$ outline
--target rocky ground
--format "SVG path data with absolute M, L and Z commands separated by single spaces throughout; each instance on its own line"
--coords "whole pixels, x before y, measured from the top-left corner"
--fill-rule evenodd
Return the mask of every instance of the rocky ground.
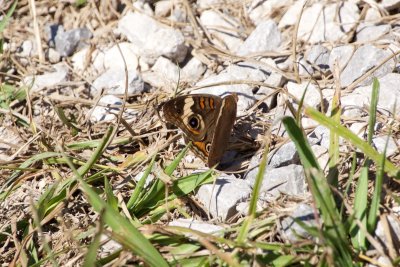
M 40 199 L 49 185 L 73 175 L 68 165 L 46 159 L 34 160 L 35 156 L 54 151 L 63 151 L 78 162 L 87 162 L 96 146 L 89 143 L 102 138 L 110 124 L 118 128 L 111 143 L 97 163 L 101 166 L 90 174 L 109 168 L 114 172 L 105 172 L 120 202 L 127 199 L 135 181 L 139 181 L 154 155 L 161 166 L 168 166 L 185 145 L 177 130 L 167 126 L 156 109 L 160 104 L 176 95 L 199 93 L 215 94 L 236 93 L 238 97 L 238 112 L 229 148 L 223 160 L 230 163 L 216 173 L 216 182 L 197 187 L 184 207 L 188 216 L 184 219 L 178 212 L 162 218 L 155 224 L 184 226 L 208 233 L 229 228 L 246 216 L 265 144 L 269 144 L 268 164 L 261 187 L 257 211 L 277 219 L 269 239 L 283 243 L 294 243 L 309 233 L 292 220 L 297 217 L 309 225 L 316 225 L 315 210 L 295 143 L 291 141 L 281 121 L 282 116 L 297 116 L 294 112 L 308 106 L 330 115 L 335 92 L 340 92 L 341 123 L 362 139 L 367 138 L 373 78 L 377 77 L 380 83 L 377 120 L 372 145 L 381 154 L 387 141 L 386 156 L 394 165 L 400 166 L 400 76 L 399 72 L 400 34 L 400 1 L 290 1 L 183 0 L 141 1 L 64 1 L 19 1 L 9 19 L 7 14 L 12 8 L 13 1 L 0 1 L 1 19 L 8 22 L 2 33 L 3 39 L 0 67 L 0 168 L 1 198 L 0 231 L 6 232 L 25 219 L 27 224 L 32 224 L 34 202 Z M 55 252 L 67 242 L 70 248 L 57 259 L 63 264 L 82 260 L 71 235 L 85 230 L 99 219 L 82 194 L 75 192 L 64 199 L 64 206 L 46 218 L 45 231 Z M 376 261 L 364 261 L 394 267 L 394 259 L 399 257 L 400 211 L 396 198 L 399 194 L 397 186 L 387 183 L 384 192 L 384 221 L 379 221 L 375 237 L 383 244 L 393 242 L 393 253 L 368 255 Z M 302 126 L 321 167 L 328 172 L 330 130 L 300 112 Z M 354 146 L 342 138 L 340 144 L 339 191 L 345 187 Z M 22 237 L 11 234 L 0 240 L 0 261 L 6 265 L 14 260 Z M 177 178 L 207 169 L 202 161 L 189 151 L 173 174 Z M 387 241 L 388 224 L 391 231 L 392 242 Z M 103 249 L 109 254 L 118 244 Z M 157 170 L 148 177 L 157 177 Z

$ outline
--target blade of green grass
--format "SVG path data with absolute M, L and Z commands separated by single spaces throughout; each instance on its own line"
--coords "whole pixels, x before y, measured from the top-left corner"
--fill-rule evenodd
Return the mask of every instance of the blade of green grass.
M 13 5 L 10 8 L 7 13 L 0 22 L 0 33 L 2 33 L 7 25 L 10 18 L 15 10 L 16 6 L 18 2 L 19 1 L 14 1 Z
M 371 146 L 345 127 L 337 123 L 333 120 L 327 117 L 321 113 L 312 108 L 306 107 L 305 112 L 308 116 L 322 125 L 335 132 L 341 137 L 347 140 L 356 147 L 360 150 L 368 157 L 378 164 L 380 164 L 381 155 Z M 388 175 L 397 179 L 400 179 L 400 170 L 392 163 L 386 159 L 385 162 L 385 171 Z
M 112 188 L 112 187 L 106 176 L 104 176 L 104 180 L 105 190 L 107 202 L 110 206 L 111 207 L 117 212 L 118 212 L 118 202 L 117 198 L 114 194 Z
M 329 234 L 336 236 L 336 243 L 332 248 L 337 257 L 336 261 L 345 262 L 351 262 L 351 251 L 347 242 L 347 237 L 344 226 L 341 221 L 331 189 L 326 179 L 323 175 L 320 167 L 305 136 L 301 130 L 296 124 L 295 120 L 290 117 L 284 117 L 282 121 L 291 139 L 294 143 L 296 147 L 307 177 L 310 190 L 323 219 L 325 225 L 324 229 Z
M 83 265 L 85 267 L 89 267 L 96 266 L 97 259 L 97 251 L 100 246 L 102 233 L 103 233 L 104 229 L 103 214 L 100 214 L 100 219 L 98 223 L 98 228 L 99 228 L 97 232 L 94 236 L 90 245 L 87 252 L 86 253 Z M 113 207 L 112 208 L 115 210 Z
M 151 266 L 169 266 L 161 255 L 141 233 L 138 229 L 137 229 L 124 217 L 123 217 L 107 203 L 99 197 L 95 191 L 83 180 L 81 173 L 85 171 L 87 167 L 81 169 L 81 171 L 76 169 L 70 160 L 69 162 L 68 158 L 65 154 L 64 157 L 69 163 L 68 164 L 73 171 L 76 179 L 79 183 L 81 190 L 86 196 L 88 201 L 94 209 L 95 211 L 104 215 L 104 221 L 113 231 L 113 236 L 122 244 L 133 252 L 142 257 L 145 262 Z M 89 160 L 90 164 L 93 164 L 99 157 L 98 153 L 95 152 Z M 104 138 L 104 144 L 108 143 L 108 140 L 111 135 L 106 135 Z
M 257 201 L 258 201 L 261 188 L 267 164 L 267 160 L 269 149 L 269 143 L 267 143 L 264 149 L 258 172 L 256 178 L 253 189 L 247 218 L 244 221 L 242 225 L 241 229 L 237 238 L 237 242 L 241 243 L 245 241 L 248 236 L 249 230 L 252 223 L 252 222 L 256 216 Z
M 338 170 L 339 158 L 339 137 L 334 131 L 330 131 L 329 157 L 329 165 L 328 182 L 335 187 L 339 186 L 338 185 L 338 178 L 339 174 Z M 342 111 L 340 104 L 340 93 L 341 87 L 336 87 L 334 96 L 332 100 L 332 106 L 331 117 L 335 122 L 339 124 L 340 122 L 341 111 Z
M 137 202 L 142 193 L 143 195 L 144 193 L 144 189 L 146 181 L 152 169 L 156 158 L 156 154 L 155 154 L 152 159 L 149 165 L 146 169 L 141 178 L 137 184 L 127 204 L 127 206 L 128 210 L 132 210 L 131 209 Z

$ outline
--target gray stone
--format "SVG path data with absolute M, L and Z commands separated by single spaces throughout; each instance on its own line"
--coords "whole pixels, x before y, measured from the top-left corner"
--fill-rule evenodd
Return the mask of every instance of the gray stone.
M 316 144 L 320 144 L 323 147 L 327 149 L 329 149 L 330 136 L 330 132 L 329 129 L 323 126 L 317 126 L 314 130 L 309 136 L 309 138 L 314 139 L 316 139 L 317 140 L 313 142 Z
M 331 51 L 329 58 L 329 62 L 328 62 L 331 72 L 334 73 L 334 64 L 335 60 L 337 60 L 340 72 L 341 71 L 346 67 L 353 54 L 355 49 L 353 45 L 344 45 L 342 46 L 334 47 Z
M 35 92 L 48 88 L 54 87 L 58 84 L 67 81 L 68 77 L 69 69 L 66 65 L 66 64 L 62 62 L 57 64 L 53 65 L 54 70 L 56 71 L 52 72 L 45 73 L 41 75 L 32 76 L 27 76 L 24 80 L 24 84 L 28 86 L 32 85 L 31 90 L 31 92 Z
M 382 216 L 380 220 L 379 220 L 375 230 L 375 235 L 379 242 L 386 247 L 389 242 L 394 242 L 391 244 L 399 244 L 400 240 L 400 222 L 399 217 L 392 215 L 388 215 L 386 216 Z M 385 223 L 381 220 L 384 220 L 384 219 L 388 220 Z M 388 240 L 388 236 L 390 236 L 392 240 Z M 387 222 L 388 228 L 384 226 Z
M 286 217 L 286 218 L 282 220 L 281 224 L 282 228 L 281 227 L 280 232 L 283 238 L 290 243 L 294 242 L 301 241 L 301 239 L 314 239 L 303 227 L 294 220 L 295 219 L 300 221 L 309 227 L 318 227 L 317 222 L 315 218 L 315 212 L 313 208 L 309 205 L 305 204 L 298 204 L 294 209 L 290 217 Z
M 215 225 L 205 222 L 192 219 L 185 219 L 179 218 L 169 223 L 168 226 L 175 226 L 187 228 L 207 234 L 215 235 L 219 236 L 223 236 L 224 232 L 223 234 L 224 227 L 223 227 L 219 225 Z M 191 235 L 189 234 L 189 236 L 193 236 Z
M 93 90 L 92 94 L 97 94 L 104 88 L 106 94 L 121 94 L 121 95 L 125 93 L 125 87 L 126 73 L 119 68 L 115 69 L 110 69 L 106 71 L 97 78 L 93 83 L 91 89 Z M 144 89 L 144 83 L 141 77 L 136 70 L 128 70 L 128 83 L 127 94 L 129 95 L 134 94 L 138 94 L 143 93 Z
M 243 202 L 249 198 L 251 193 L 251 189 L 249 185 L 245 180 L 234 178 L 233 174 L 232 176 L 226 176 L 217 178 L 215 185 L 211 184 L 202 185 L 199 189 L 196 195 L 200 202 L 203 206 L 214 218 L 218 218 L 225 222 L 237 214 L 236 206 L 239 202 Z
M 283 193 L 284 194 L 292 196 L 298 196 L 306 194 L 307 188 L 305 181 L 305 177 L 303 167 L 299 165 L 290 165 L 278 168 L 267 168 L 265 172 L 264 172 L 262 184 L 260 191 L 260 199 L 264 201 L 273 201 Z M 250 184 L 253 188 L 257 175 L 259 171 L 259 167 L 257 167 L 252 169 L 246 174 L 245 178 Z
M 63 27 L 59 27 L 57 33 L 55 37 L 55 48 L 58 53 L 63 57 L 73 55 L 74 51 L 80 48 L 85 46 L 88 39 L 92 38 L 92 35 L 88 28 L 83 28 L 75 29 L 67 31 L 64 31 Z
M 389 157 L 393 155 L 398 152 L 398 148 L 396 143 L 393 137 L 389 135 L 389 139 L 387 136 L 382 136 L 378 137 L 374 137 L 372 141 L 376 148 L 379 153 L 383 153 L 387 141 L 387 145 L 386 156 Z
M 398 103 L 400 103 L 400 86 L 399 88 L 400 80 L 400 74 L 394 73 L 390 73 L 379 79 L 380 85 L 378 104 L 378 110 L 388 113 L 390 112 L 395 112 L 398 116 L 400 113 L 400 109 Z M 367 86 L 359 87 L 354 90 L 354 93 L 361 95 L 359 102 L 364 101 L 367 105 L 371 100 L 372 85 Z M 394 111 L 394 107 L 397 102 L 396 110 Z
M 321 3 L 316 3 L 304 10 L 300 22 L 298 32 L 298 38 L 306 42 L 315 43 L 326 41 L 331 41 L 333 42 L 338 41 L 345 37 L 347 34 L 359 20 L 359 10 L 356 4 L 348 1 L 339 6 L 335 3 L 325 5 Z
M 290 142 L 283 145 L 278 149 L 274 152 L 270 152 L 268 156 L 269 159 L 268 166 L 275 168 L 283 166 L 286 166 L 290 164 L 295 164 L 299 163 L 299 158 L 295 144 L 292 142 Z
M 281 34 L 278 28 L 276 23 L 272 20 L 267 20 L 267 21 L 260 23 L 256 28 L 239 48 L 237 54 L 243 56 L 256 53 L 260 53 L 270 51 L 277 51 L 281 43 Z
M 200 16 L 200 20 L 202 24 L 208 31 L 211 35 L 214 44 L 223 49 L 226 49 L 230 51 L 236 51 L 243 42 L 238 34 L 239 23 L 233 18 L 229 18 L 216 11 L 212 10 L 204 10 Z
M 138 47 L 140 54 L 149 64 L 153 64 L 160 55 L 168 58 L 175 62 L 181 62 L 185 59 L 187 52 L 187 48 L 184 43 L 185 42 L 183 34 L 178 30 L 162 25 L 152 18 L 146 15 L 135 12 L 129 12 L 118 22 L 118 32 L 126 36 L 131 43 Z
M 390 32 L 391 28 L 392 27 L 388 24 L 380 25 L 370 25 L 367 23 L 362 23 L 358 26 L 356 34 L 356 40 L 359 42 L 369 42 L 381 39 L 384 35 Z
M 299 84 L 292 82 L 288 82 L 287 87 L 288 92 L 294 96 L 300 101 L 302 97 L 305 91 L 306 91 L 304 99 L 304 103 L 308 106 L 310 106 L 314 108 L 319 108 L 321 105 L 321 101 L 323 101 L 321 92 L 317 89 L 315 85 L 306 81 L 301 84 Z
M 377 48 L 374 46 L 368 44 L 362 46 L 357 49 L 347 65 L 342 72 L 340 78 L 342 87 L 346 87 L 359 78 L 368 71 L 372 68 L 380 64 L 387 58 L 392 55 L 392 52 Z M 373 77 L 381 77 L 386 74 L 391 72 L 394 68 L 394 60 L 390 60 L 387 62 L 374 72 L 365 79 L 360 85 L 365 85 L 371 83 Z
M 330 51 L 325 47 L 321 45 L 315 45 L 313 46 L 312 46 L 306 57 L 307 61 L 313 65 L 313 67 L 317 67 L 318 69 L 322 71 L 326 71 L 329 67 L 329 63 Z

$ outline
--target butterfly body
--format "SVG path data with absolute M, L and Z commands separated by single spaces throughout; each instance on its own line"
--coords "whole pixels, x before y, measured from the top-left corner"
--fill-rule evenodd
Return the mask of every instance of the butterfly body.
M 162 107 L 165 119 L 169 122 L 180 128 L 185 134 L 185 142 L 192 141 L 194 152 L 201 158 L 211 167 L 217 165 L 220 161 L 226 148 L 236 117 L 237 104 L 236 96 L 232 95 L 228 95 L 223 98 L 209 94 L 193 94 L 195 95 L 180 96 L 168 101 Z

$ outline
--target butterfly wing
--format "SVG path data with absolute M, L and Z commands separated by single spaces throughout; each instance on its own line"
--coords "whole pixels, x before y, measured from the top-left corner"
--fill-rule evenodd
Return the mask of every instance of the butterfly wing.
M 169 122 L 180 128 L 191 141 L 204 141 L 206 136 L 212 136 L 212 132 L 215 127 L 222 102 L 222 98 L 212 95 L 203 94 L 199 95 L 193 95 L 181 96 L 166 102 L 162 107 L 165 119 Z

